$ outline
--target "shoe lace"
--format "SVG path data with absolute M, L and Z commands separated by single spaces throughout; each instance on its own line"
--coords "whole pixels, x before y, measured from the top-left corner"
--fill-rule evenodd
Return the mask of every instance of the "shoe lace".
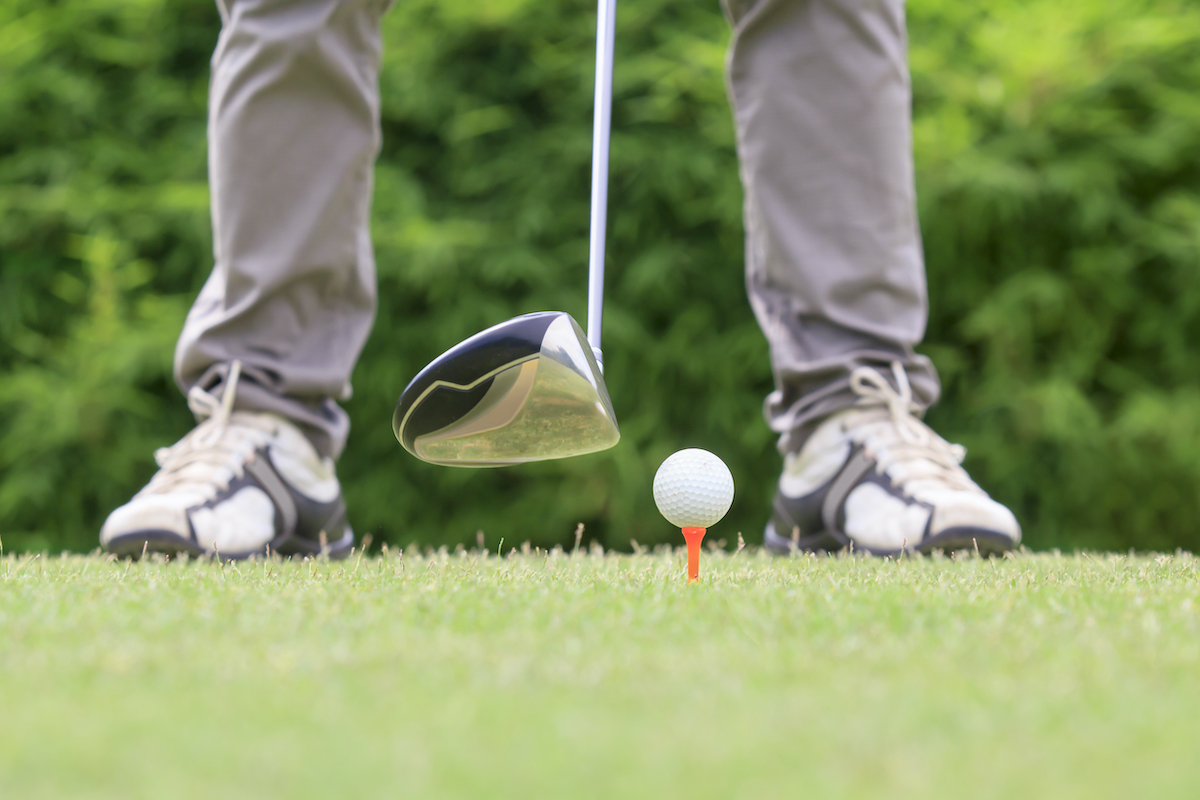
M 861 441 L 868 454 L 876 460 L 878 473 L 886 473 L 899 488 L 911 494 L 919 492 L 923 488 L 981 491 L 961 466 L 967 451 L 962 445 L 947 442 L 916 416 L 923 410 L 913 399 L 911 386 L 901 362 L 893 362 L 891 368 L 898 390 L 892 386 L 880 372 L 870 367 L 859 367 L 852 371 L 850 381 L 852 390 L 870 405 L 880 404 L 888 410 L 886 416 L 864 425 Z
M 232 364 L 220 399 L 197 386 L 192 387 L 187 396 L 189 408 L 201 422 L 174 445 L 157 449 L 153 457 L 160 468 L 141 493 L 163 493 L 175 491 L 192 491 L 211 499 L 234 479 L 242 477 L 245 462 L 267 438 L 268 428 L 251 416 L 240 416 L 235 423 L 232 418 L 237 386 L 241 371 L 241 363 L 235 359 Z

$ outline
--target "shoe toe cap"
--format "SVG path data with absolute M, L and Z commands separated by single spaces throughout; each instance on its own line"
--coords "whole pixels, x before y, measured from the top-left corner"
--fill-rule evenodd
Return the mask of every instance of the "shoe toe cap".
M 1010 540 L 1014 546 L 1021 541 L 1021 529 L 1012 511 L 983 493 L 963 492 L 946 492 L 937 497 L 928 498 L 934 506 L 929 532 L 931 538 L 953 529 L 969 529 L 992 532 Z
M 149 495 L 137 497 L 112 512 L 100 530 L 100 543 L 108 549 L 117 538 L 145 536 L 149 539 L 160 538 L 149 534 L 171 534 L 205 549 L 233 555 L 258 551 L 276 536 L 274 505 L 266 494 L 257 486 L 246 486 L 216 504 L 206 504 L 203 498 L 190 495 Z
M 103 524 L 100 534 L 100 543 L 106 547 L 117 537 L 151 531 L 166 531 L 185 538 L 191 538 L 191 531 L 187 515 L 187 508 L 194 503 L 195 499 L 169 495 L 149 495 L 144 497 L 136 497 L 128 503 L 114 510 Z

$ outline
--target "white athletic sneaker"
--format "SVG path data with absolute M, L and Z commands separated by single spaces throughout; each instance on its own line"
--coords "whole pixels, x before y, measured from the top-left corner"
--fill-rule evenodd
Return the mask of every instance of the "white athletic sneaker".
M 197 387 L 190 390 L 187 402 L 201 423 L 172 447 L 159 449 L 154 456 L 161 470 L 129 502 L 112 512 L 99 532 L 102 546 L 117 555 L 138 557 L 144 552 L 215 554 L 230 559 L 274 551 L 282 555 L 327 553 L 332 558 L 349 554 L 354 541 L 332 459 L 320 457 L 307 438 L 291 422 L 271 414 L 232 410 L 241 365 L 234 361 L 222 401 Z
M 853 549 L 881 555 L 910 551 L 976 549 L 985 554 L 1011 550 L 1021 541 L 1020 527 L 1011 511 L 988 496 L 961 467 L 965 448 L 945 441 L 917 418 L 907 377 L 900 363 L 892 364 L 899 392 L 875 369 L 860 366 L 851 373 L 851 388 L 861 397 L 858 406 L 834 414 L 817 428 L 799 452 L 787 455 L 764 539 L 765 547 L 780 553 L 795 549 L 836 550 L 853 545 Z

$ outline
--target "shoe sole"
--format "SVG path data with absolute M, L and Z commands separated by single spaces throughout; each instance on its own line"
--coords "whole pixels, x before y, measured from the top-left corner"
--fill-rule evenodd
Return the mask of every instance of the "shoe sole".
M 853 550 L 876 556 L 892 556 L 907 552 L 917 552 L 928 555 L 936 550 L 946 551 L 977 550 L 983 556 L 1000 555 L 1015 548 L 1016 544 L 1006 536 L 997 532 L 984 529 L 958 527 L 948 529 L 915 547 L 886 550 L 863 547 L 854 543 Z M 801 537 L 796 541 L 778 534 L 772 521 L 767 523 L 764 533 L 764 547 L 777 554 L 784 555 L 797 551 L 834 552 L 852 547 L 852 540 L 839 532 L 824 532 L 806 537 Z
M 229 560 L 242 560 L 256 556 L 275 554 L 282 556 L 316 557 L 323 553 L 333 560 L 344 558 L 350 554 L 354 545 L 354 534 L 348 528 L 344 535 L 336 541 L 328 542 L 323 549 L 320 544 L 297 536 L 282 537 L 261 548 L 250 551 L 229 553 L 207 550 L 198 546 L 195 542 L 171 531 L 163 530 L 138 531 L 117 536 L 108 542 L 105 549 L 119 557 L 137 560 L 144 554 L 161 553 L 169 557 L 184 554 L 194 557 L 210 555 Z

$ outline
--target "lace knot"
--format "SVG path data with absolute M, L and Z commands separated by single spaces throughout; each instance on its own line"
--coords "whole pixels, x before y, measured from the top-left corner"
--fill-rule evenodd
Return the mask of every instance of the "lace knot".
M 922 412 L 922 407 L 913 400 L 911 385 L 901 362 L 895 361 L 890 365 L 897 384 L 898 392 L 876 369 L 869 367 L 859 367 L 852 371 L 850 378 L 851 389 L 863 399 L 880 401 L 887 407 L 894 422 L 901 428 L 902 434 L 907 431 L 911 435 L 923 438 L 923 432 L 916 415 Z
M 868 405 L 880 405 L 888 410 L 888 430 L 869 436 L 869 446 L 877 460 L 877 468 L 881 473 L 897 466 L 900 483 L 927 484 L 931 483 L 958 488 L 973 488 L 974 484 L 960 466 L 965 458 L 967 450 L 962 445 L 952 444 L 936 434 L 918 418 L 924 408 L 914 400 L 911 385 L 902 364 L 895 360 L 891 365 L 895 387 L 875 368 L 863 366 L 853 370 L 850 377 L 851 389 Z
M 177 475 L 191 464 L 217 457 L 215 450 L 224 451 L 228 446 L 218 447 L 230 423 L 241 371 L 241 362 L 235 359 L 231 364 L 220 399 L 198 386 L 192 386 L 187 395 L 189 408 L 197 417 L 199 424 L 187 435 L 173 445 L 156 449 L 153 457 L 161 470 L 143 491 L 161 490 L 186 480 Z M 240 472 L 240 465 L 232 462 L 228 467 L 236 477 Z

